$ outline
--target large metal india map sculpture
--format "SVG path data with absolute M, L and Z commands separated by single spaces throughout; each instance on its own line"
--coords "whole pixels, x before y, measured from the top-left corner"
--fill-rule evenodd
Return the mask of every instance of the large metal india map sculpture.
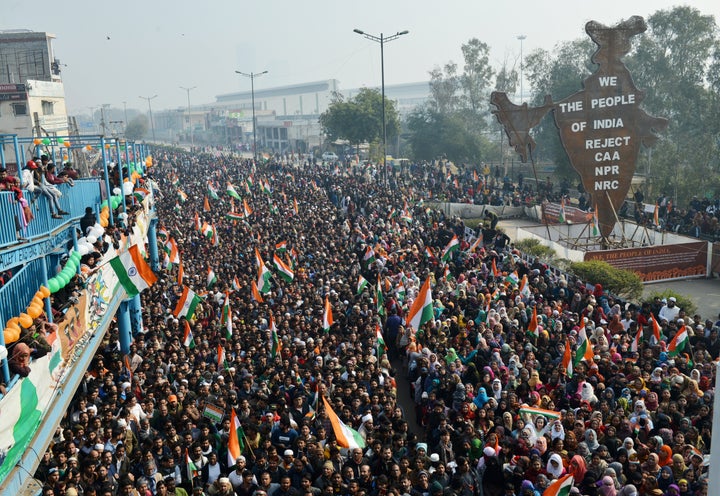
M 592 195 L 593 205 L 597 206 L 600 235 L 607 240 L 616 222 L 616 214 L 626 197 L 634 172 L 641 145 L 650 146 L 658 139 L 655 132 L 663 130 L 669 124 L 666 119 L 651 116 L 639 108 L 645 94 L 634 85 L 631 75 L 621 59 L 631 49 L 631 38 L 647 30 L 647 25 L 642 17 L 634 16 L 610 28 L 594 21 L 587 22 L 585 30 L 598 47 L 591 60 L 600 67 L 583 82 L 584 89 L 558 102 L 553 102 L 549 94 L 541 107 L 529 108 L 526 102 L 519 106 L 510 102 L 505 93 L 495 92 L 491 95 L 491 103 L 498 109 L 493 111 L 504 128 L 510 143 L 521 156 L 523 162 L 527 162 L 528 153 L 532 153 L 535 144 L 529 132 L 549 111 L 553 111 L 563 146 L 573 167 L 581 176 L 583 187 Z

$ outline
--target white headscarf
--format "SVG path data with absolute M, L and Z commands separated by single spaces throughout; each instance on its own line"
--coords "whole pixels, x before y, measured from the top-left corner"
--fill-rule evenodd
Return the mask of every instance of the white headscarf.
M 559 478 L 562 474 L 563 469 L 562 460 L 559 454 L 553 453 L 550 457 L 547 464 L 546 468 L 547 472 L 551 475 L 556 479 Z M 557 462 L 557 466 L 555 466 L 551 463 L 553 460 Z

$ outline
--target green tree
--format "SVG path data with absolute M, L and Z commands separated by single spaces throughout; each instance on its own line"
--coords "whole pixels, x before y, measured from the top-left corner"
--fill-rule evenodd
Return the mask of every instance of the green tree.
M 320 123 L 324 132 L 330 140 L 345 139 L 356 146 L 363 142 L 382 141 L 382 96 L 379 90 L 363 88 L 355 97 L 347 101 L 339 94 L 334 95 L 333 100 L 326 111 L 320 117 Z M 400 128 L 399 116 L 394 102 L 385 97 L 386 133 L 389 142 L 398 135 Z
M 541 105 L 545 95 L 552 95 L 554 102 L 563 99 L 582 89 L 582 81 L 593 72 L 591 56 L 595 49 L 595 44 L 587 38 L 557 44 L 552 53 L 545 50 L 535 50 L 528 55 L 524 62 L 524 75 L 530 83 L 533 96 L 532 105 Z M 572 167 L 560 140 L 553 114 L 549 113 L 534 130 L 534 138 L 537 144 L 536 152 L 537 158 L 552 161 L 557 165 L 556 173 L 564 178 L 579 177 Z
M 149 127 L 149 123 L 148 118 L 144 115 L 140 114 L 128 122 L 125 132 L 126 139 L 133 140 L 138 140 L 143 138 L 147 135 Z
M 489 62 L 489 46 L 474 37 L 461 47 L 465 63 L 460 78 L 460 85 L 462 89 L 462 106 L 472 115 L 478 117 L 481 122 L 485 122 L 484 118 L 487 114 L 488 104 L 487 92 L 490 87 L 494 72 Z
M 488 127 L 487 113 L 488 107 L 487 95 L 495 73 L 489 63 L 489 46 L 477 39 L 471 39 L 461 47 L 464 61 L 463 72 L 458 74 L 458 65 L 451 61 L 441 68 L 436 68 L 430 71 L 430 98 L 425 105 L 414 110 L 407 119 L 408 139 L 412 158 L 428 160 L 443 157 L 455 162 L 478 162 L 497 154 L 497 149 L 483 134 Z
M 686 205 L 692 195 L 711 195 L 720 193 L 720 180 L 718 176 L 718 141 L 720 126 L 717 116 L 720 109 L 718 77 L 720 45 L 717 34 L 717 26 L 713 16 L 704 15 L 693 7 L 684 6 L 656 12 L 647 19 L 649 29 L 643 36 L 627 65 L 633 74 L 638 86 L 647 93 L 643 105 L 649 112 L 669 119 L 669 127 L 660 145 L 646 156 L 644 171 L 655 196 L 663 193 L 676 196 L 680 205 Z
M 495 83 L 495 91 L 504 92 L 508 94 L 513 94 L 516 92 L 519 82 L 519 77 L 518 72 L 514 66 L 510 67 L 506 58 L 497 73 Z

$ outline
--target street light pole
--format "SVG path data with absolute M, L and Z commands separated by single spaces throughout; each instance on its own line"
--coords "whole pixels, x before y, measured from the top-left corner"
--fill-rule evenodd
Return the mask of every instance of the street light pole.
M 149 114 L 151 123 L 152 134 L 153 140 L 154 143 L 156 141 L 154 124 L 151 105 L 151 100 L 157 97 L 158 95 L 156 94 L 151 97 L 146 97 L 140 96 L 141 99 L 147 100 L 149 110 Z
M 379 37 L 374 35 L 369 34 L 359 29 L 353 29 L 354 32 L 370 40 L 380 44 L 381 56 L 381 85 L 382 107 L 382 127 L 383 149 L 383 163 L 385 187 L 388 188 L 388 176 L 386 160 L 387 154 L 386 124 L 385 103 L 384 69 L 384 44 L 394 40 L 410 32 L 406 30 L 399 32 L 385 38 L 382 32 Z
M 197 85 L 189 88 L 181 86 L 179 87 L 187 92 L 188 121 L 190 129 L 191 147 L 194 147 L 194 141 L 193 128 L 191 114 L 190 95 L 190 91 L 197 88 Z
M 123 101 L 124 109 L 124 134 L 126 133 L 127 125 L 128 124 L 127 117 L 127 101 Z
M 251 82 L 252 122 L 253 122 L 253 157 L 256 162 L 257 160 L 257 151 L 256 128 L 255 103 L 254 96 L 254 79 L 257 77 L 268 73 L 267 70 L 260 73 L 246 73 L 235 70 L 236 73 L 246 77 L 250 78 Z
M 105 136 L 106 134 L 106 126 L 104 110 L 110 107 L 110 105 L 108 104 L 103 104 L 100 106 L 101 114 L 101 121 L 102 135 Z
M 516 37 L 520 42 L 520 103 L 523 104 L 523 66 L 524 68 L 523 61 L 523 42 L 527 37 L 523 34 Z

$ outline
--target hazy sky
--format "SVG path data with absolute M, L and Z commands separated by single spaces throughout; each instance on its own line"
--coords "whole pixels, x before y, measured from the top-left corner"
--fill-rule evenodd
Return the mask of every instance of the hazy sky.
M 504 2 L 473 0 L 366 0 L 353 2 L 342 0 L 262 0 L 258 1 L 224 0 L 127 0 L 116 2 L 91 0 L 48 1 L 0 0 L 0 29 L 28 29 L 55 33 L 55 56 L 61 60 L 68 106 L 70 113 L 89 113 L 88 107 L 109 104 L 121 109 L 125 100 L 128 108 L 147 109 L 147 103 L 138 97 L 158 95 L 152 102 L 154 110 L 187 105 L 187 93 L 178 86 L 198 87 L 190 93 L 192 104 L 213 102 L 218 94 L 250 89 L 250 82 L 233 71 L 260 72 L 267 70 L 268 74 L 256 79 L 256 89 L 336 78 L 342 88 L 380 85 L 380 46 L 352 32 L 355 27 L 377 36 L 407 30 L 411 33 L 385 45 L 385 73 L 386 85 L 428 80 L 428 71 L 451 60 L 462 64 L 461 45 L 475 36 L 491 47 L 491 62 L 497 69 L 505 60 L 516 61 L 521 51 L 517 35 L 527 35 L 522 47 L 524 55 L 537 48 L 551 49 L 557 42 L 584 37 L 584 25 L 589 19 L 611 24 L 635 14 L 647 17 L 659 9 L 668 9 L 682 2 L 661 0 L 553 0 L 519 0 Z M 684 2 L 720 20 L 720 0 L 699 0 Z

